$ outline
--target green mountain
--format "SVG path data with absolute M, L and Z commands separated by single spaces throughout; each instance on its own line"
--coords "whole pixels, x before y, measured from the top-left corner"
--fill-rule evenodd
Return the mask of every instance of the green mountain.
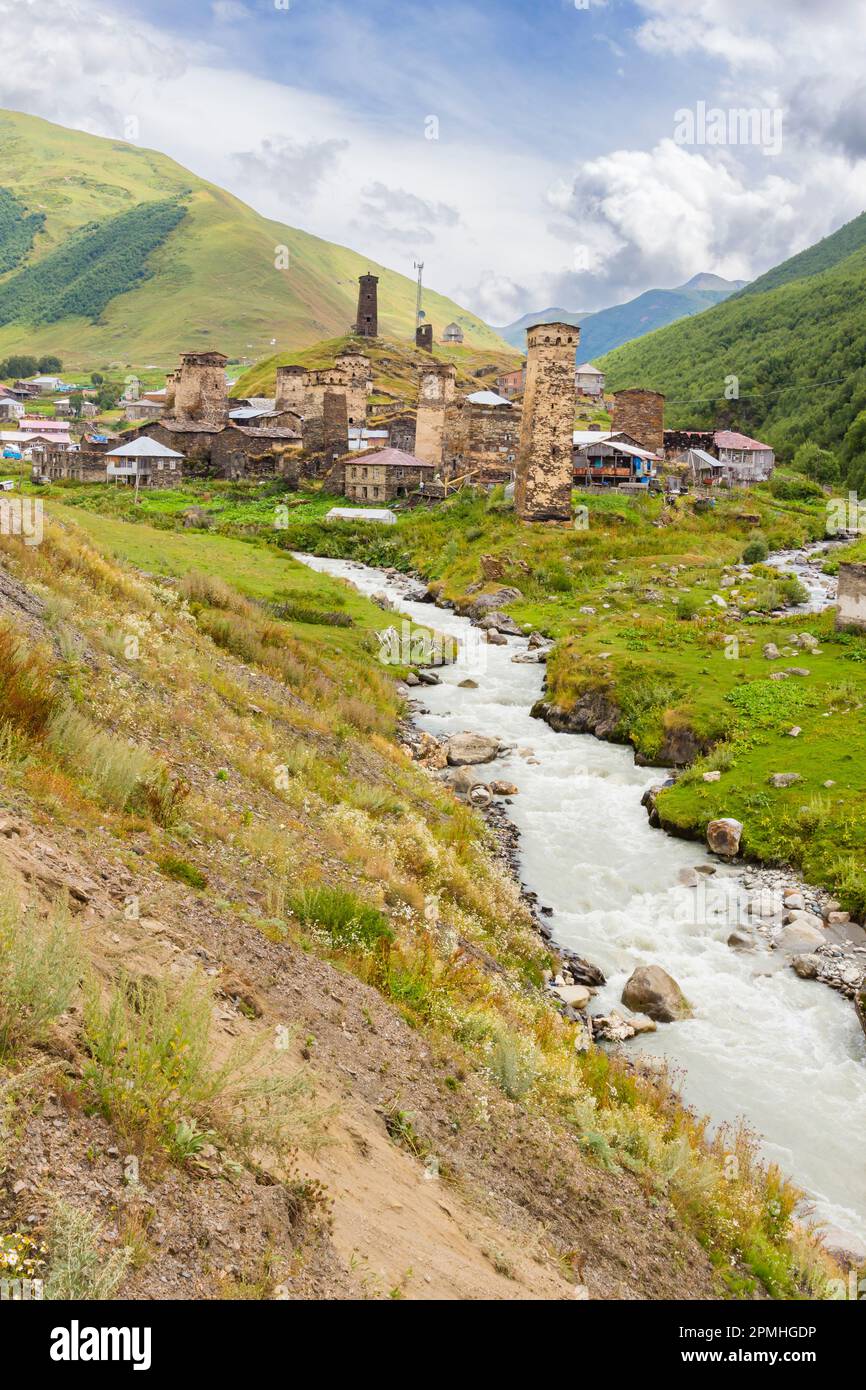
M 581 325 L 581 340 L 577 355 L 580 361 L 591 361 L 621 345 L 681 318 L 698 313 L 723 300 L 742 287 L 743 281 L 730 282 L 712 274 L 698 274 L 684 285 L 671 290 L 659 289 L 650 290 L 623 304 L 592 312 L 583 313 L 554 308 L 527 314 L 513 323 L 495 330 L 503 340 L 524 351 L 526 329 L 537 322 L 558 321 Z
M 789 459 L 800 444 L 809 441 L 839 454 L 845 475 L 852 484 L 866 483 L 866 315 L 862 309 L 866 284 L 866 213 L 821 242 L 774 269 L 725 302 L 613 351 L 601 361 L 612 390 L 638 385 L 661 390 L 668 396 L 666 421 L 674 427 L 727 425 L 767 439 L 783 459 Z
M 379 275 L 380 328 L 386 337 L 413 338 L 415 319 L 415 282 L 352 251 L 262 216 L 228 192 L 205 181 L 158 152 L 73 131 L 27 115 L 0 111 L 0 357 L 13 352 L 59 355 L 67 368 L 117 363 L 173 365 L 179 351 L 214 345 L 232 357 L 257 358 L 346 333 L 355 316 L 358 276 L 368 270 Z M 426 290 L 427 318 L 440 328 L 455 319 L 463 326 L 467 346 L 498 351 L 506 347 L 488 326 L 448 298 Z

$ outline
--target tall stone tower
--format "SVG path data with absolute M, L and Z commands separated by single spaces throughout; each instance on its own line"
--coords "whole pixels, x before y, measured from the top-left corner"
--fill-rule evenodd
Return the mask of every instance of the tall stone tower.
M 347 402 L 346 392 L 336 388 L 325 390 L 323 396 L 322 429 L 322 448 L 329 462 L 348 453 L 349 448 Z
M 225 370 L 228 358 L 218 351 L 182 353 L 180 368 L 173 375 L 173 400 L 171 411 L 175 418 L 211 423 L 220 423 L 226 420 L 228 409 L 228 394 Z
M 368 273 L 359 277 L 359 288 L 357 314 L 355 331 L 358 336 L 375 338 L 378 334 L 378 317 L 377 294 L 378 277 Z
M 573 483 L 573 438 L 575 403 L 575 358 L 580 328 L 567 323 L 537 324 L 527 331 L 527 367 L 515 487 L 515 505 L 519 519 L 533 521 L 570 520 L 572 515 L 571 494 Z
M 456 369 L 453 364 L 436 364 L 422 370 L 420 374 L 416 426 L 415 457 L 441 468 L 445 461 L 446 436 L 449 413 L 453 413 L 456 394 Z
M 279 366 L 276 372 L 275 403 L 275 412 L 290 411 L 300 414 L 304 413 L 308 381 L 308 374 L 306 369 L 299 365 Z
M 417 347 L 432 353 L 433 343 L 433 326 L 430 322 L 421 324 L 420 322 L 416 328 L 415 342 Z
M 655 391 L 633 388 L 615 393 L 611 422 L 611 431 L 627 433 L 644 448 L 656 453 L 662 453 L 664 445 L 664 418 L 665 396 Z

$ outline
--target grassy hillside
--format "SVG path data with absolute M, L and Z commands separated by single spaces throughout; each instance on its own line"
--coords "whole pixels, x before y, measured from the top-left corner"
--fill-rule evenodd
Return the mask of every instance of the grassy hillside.
M 413 344 L 383 337 L 371 343 L 348 334 L 313 346 L 270 355 L 243 374 L 233 386 L 235 396 L 274 395 L 277 366 L 301 365 L 313 370 L 332 365 L 337 355 L 348 347 L 356 347 L 371 358 L 374 386 L 371 408 L 401 400 L 413 405 L 417 399 L 419 367 L 430 363 L 430 354 L 415 348 Z M 492 387 L 498 374 L 516 366 L 520 359 L 517 353 L 463 345 L 435 345 L 433 356 L 436 361 L 453 363 L 457 370 L 457 388 L 466 393 Z
M 661 390 L 668 396 L 666 420 L 673 427 L 728 425 L 767 439 L 784 458 L 790 458 L 800 444 L 809 440 L 838 453 L 849 481 L 858 486 L 866 475 L 866 324 L 862 306 L 866 275 L 866 245 L 825 269 L 816 271 L 807 259 L 808 275 L 762 291 L 753 287 L 698 316 L 677 323 L 612 352 L 602 361 L 612 390 L 640 385 Z M 724 398 L 730 377 L 738 378 L 739 399 Z
M 0 536 L 0 752 L 4 832 L 0 840 L 0 1240 L 21 1247 L 47 1281 L 46 1297 L 162 1297 L 181 1282 L 189 1298 L 573 1298 L 576 1283 L 596 1297 L 822 1296 L 832 1266 L 794 1221 L 797 1195 L 775 1168 L 762 1168 L 747 1133 L 715 1141 L 669 1090 L 599 1050 L 575 1051 L 573 1027 L 554 1010 L 540 982 L 550 957 L 482 822 L 406 754 L 395 738 L 403 708 L 394 682 L 373 657 L 382 612 L 344 586 L 265 546 L 85 516 L 87 538 L 52 493 L 41 547 Z M 126 1155 L 139 1159 L 141 1183 L 125 1186 Z M 35 1225 L 31 1175 L 38 1164 L 40 1201 Z
M 0 113 L 0 269 L 0 294 L 19 311 L 15 319 L 0 326 L 0 352 L 57 353 L 69 368 L 117 363 L 173 365 L 179 351 L 212 344 L 233 357 L 260 358 L 271 346 L 303 346 L 347 331 L 355 315 L 358 276 L 368 270 L 379 275 L 380 326 L 385 335 L 408 338 L 414 334 L 415 283 L 353 251 L 263 217 L 228 192 L 202 180 L 158 152 L 73 131 L 17 112 Z M 56 273 L 59 255 L 69 253 L 70 238 L 86 236 L 144 203 L 168 203 L 186 210 L 178 224 L 164 238 L 142 247 L 138 270 L 146 272 L 147 280 L 112 284 L 113 294 L 105 305 L 69 302 L 70 316 L 51 323 L 12 287 L 24 268 L 49 264 Z M 503 349 L 503 345 L 488 327 L 448 298 L 426 291 L 427 317 L 440 329 L 454 318 L 463 326 L 468 347 Z M 288 247 L 289 269 L 275 269 L 276 247 Z

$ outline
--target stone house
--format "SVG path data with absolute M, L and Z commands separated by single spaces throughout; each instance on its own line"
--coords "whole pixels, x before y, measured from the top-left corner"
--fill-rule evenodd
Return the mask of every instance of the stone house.
M 450 344 L 462 344 L 464 341 L 464 334 L 462 329 L 457 322 L 452 322 L 446 326 L 443 332 L 442 339 L 443 343 Z
M 228 479 L 283 477 L 289 487 L 296 487 L 299 474 L 298 457 L 301 447 L 301 436 L 294 430 L 262 428 L 243 426 L 227 421 L 217 424 L 164 418 L 139 426 L 132 434 L 133 439 L 146 436 L 167 447 L 179 449 L 185 457 L 185 476 L 210 477 Z
M 517 369 L 501 374 L 497 377 L 497 391 L 506 398 L 522 393 L 525 387 L 526 375 L 525 365 Z
M 173 487 L 182 481 L 183 454 L 144 435 L 106 452 L 102 456 L 108 480 L 129 485 L 148 487 Z
M 344 464 L 344 491 L 346 496 L 356 501 L 368 501 L 385 502 L 416 493 L 433 480 L 435 468 L 432 464 L 392 447 L 356 456 Z

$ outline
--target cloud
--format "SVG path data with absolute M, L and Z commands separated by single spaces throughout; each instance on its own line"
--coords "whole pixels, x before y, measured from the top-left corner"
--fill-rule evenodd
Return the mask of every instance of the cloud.
M 242 23 L 252 20 L 254 16 L 240 0 L 213 0 L 211 11 L 214 19 L 217 23 L 226 25 Z
M 729 152 L 713 154 L 691 151 L 666 138 L 650 151 L 619 150 L 583 164 L 570 185 L 551 189 L 550 200 L 555 232 L 572 247 L 572 268 L 556 282 L 557 299 L 587 308 L 597 308 L 654 286 L 673 287 L 705 269 L 729 278 L 746 278 L 786 257 L 821 234 L 824 220 L 823 196 L 828 196 L 840 172 L 839 164 L 825 164 L 821 181 L 816 176 L 808 186 L 774 172 L 759 178 L 747 175 Z M 866 196 L 866 171 L 850 186 L 852 213 Z
M 349 148 L 349 141 L 342 139 L 300 142 L 278 135 L 262 139 L 257 149 L 233 154 L 232 159 L 243 181 L 251 185 L 264 185 L 282 197 L 299 202 L 306 202 L 317 192 L 322 182 L 335 168 L 342 153 Z
M 458 209 L 447 203 L 428 200 L 401 188 L 391 188 L 381 182 L 376 182 L 362 189 L 361 217 L 352 223 L 363 234 L 373 229 L 382 237 L 397 244 L 409 246 L 433 243 L 435 229 L 456 227 L 460 221 Z

